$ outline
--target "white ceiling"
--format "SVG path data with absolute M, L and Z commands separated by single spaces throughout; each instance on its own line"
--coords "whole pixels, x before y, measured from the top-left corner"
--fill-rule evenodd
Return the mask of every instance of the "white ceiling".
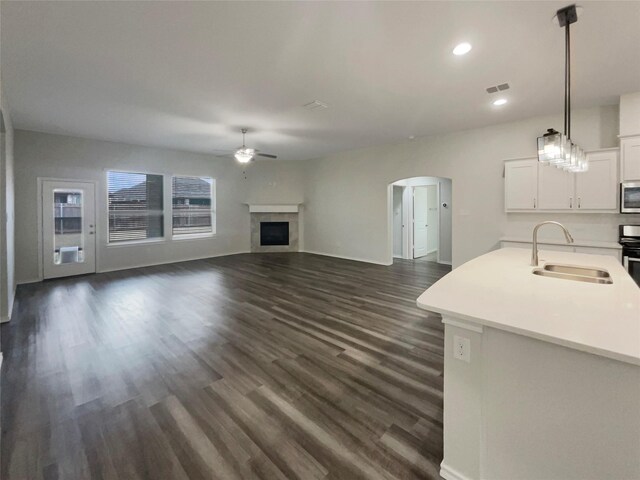
M 351 148 L 402 141 L 408 137 L 465 129 L 562 111 L 564 32 L 550 21 L 554 13 L 568 2 L 192 2 L 2 2 L 1 55 L 3 82 L 16 128 L 204 152 L 232 149 L 241 143 L 240 127 L 250 127 L 247 144 L 286 159 L 307 159 Z M 572 29 L 574 107 L 615 104 L 619 94 L 640 90 L 640 2 L 602 2 L 584 2 L 584 12 Z M 506 93 L 509 104 L 501 108 L 492 107 L 485 87 L 507 82 L 512 86 Z M 466 56 L 454 57 L 450 50 L 461 41 L 473 43 L 473 50 Z M 302 105 L 316 99 L 331 105 L 328 109 L 305 110 Z

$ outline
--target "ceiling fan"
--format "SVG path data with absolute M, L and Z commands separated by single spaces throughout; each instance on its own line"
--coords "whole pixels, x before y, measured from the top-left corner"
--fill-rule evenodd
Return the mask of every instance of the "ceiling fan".
M 242 128 L 241 131 L 243 135 L 243 145 L 235 151 L 234 156 L 239 163 L 245 164 L 251 161 L 257 156 L 276 159 L 278 157 L 272 154 L 262 153 L 258 150 L 251 148 L 246 147 L 245 142 L 245 135 L 249 129 L 246 128 Z

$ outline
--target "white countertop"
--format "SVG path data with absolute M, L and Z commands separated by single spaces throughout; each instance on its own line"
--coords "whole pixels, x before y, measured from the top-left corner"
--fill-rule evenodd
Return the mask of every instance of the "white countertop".
M 610 272 L 613 284 L 594 284 L 534 275 L 530 264 L 531 251 L 518 248 L 503 248 L 474 259 L 457 268 L 430 287 L 416 300 L 419 308 L 462 319 L 478 324 L 519 334 L 633 364 L 640 365 L 640 289 L 617 260 L 608 256 L 539 250 L 540 268 L 547 262 L 597 267 Z
M 622 246 L 617 242 L 612 242 L 589 240 L 576 240 L 571 244 L 567 244 L 565 240 L 561 239 L 538 239 L 538 244 L 558 245 L 562 245 L 570 247 L 576 246 L 583 247 L 608 248 L 611 249 L 621 250 Z M 527 243 L 532 244 L 532 237 L 516 237 L 506 236 L 500 238 L 500 241 L 520 243 Z

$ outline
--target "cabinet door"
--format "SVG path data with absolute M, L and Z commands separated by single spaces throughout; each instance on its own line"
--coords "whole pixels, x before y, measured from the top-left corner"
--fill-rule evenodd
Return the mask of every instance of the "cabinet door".
M 618 190 L 617 169 L 617 151 L 605 151 L 599 152 L 588 153 L 589 167 L 589 171 L 576 174 L 576 203 L 574 207 L 584 210 L 617 210 L 617 194 Z
M 567 210 L 575 207 L 574 194 L 574 174 L 549 165 L 541 165 L 538 174 L 538 208 L 546 210 Z
M 514 160 L 505 162 L 505 208 L 507 211 L 512 210 L 532 210 L 537 208 L 537 179 L 538 171 L 537 158 L 532 159 Z
M 625 138 L 621 139 L 621 159 L 622 181 L 635 180 L 640 180 L 640 136 Z

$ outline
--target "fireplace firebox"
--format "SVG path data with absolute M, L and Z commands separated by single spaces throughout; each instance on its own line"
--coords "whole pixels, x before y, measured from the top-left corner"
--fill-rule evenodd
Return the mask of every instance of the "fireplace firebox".
M 260 222 L 260 246 L 284 246 L 289 245 L 289 222 Z

